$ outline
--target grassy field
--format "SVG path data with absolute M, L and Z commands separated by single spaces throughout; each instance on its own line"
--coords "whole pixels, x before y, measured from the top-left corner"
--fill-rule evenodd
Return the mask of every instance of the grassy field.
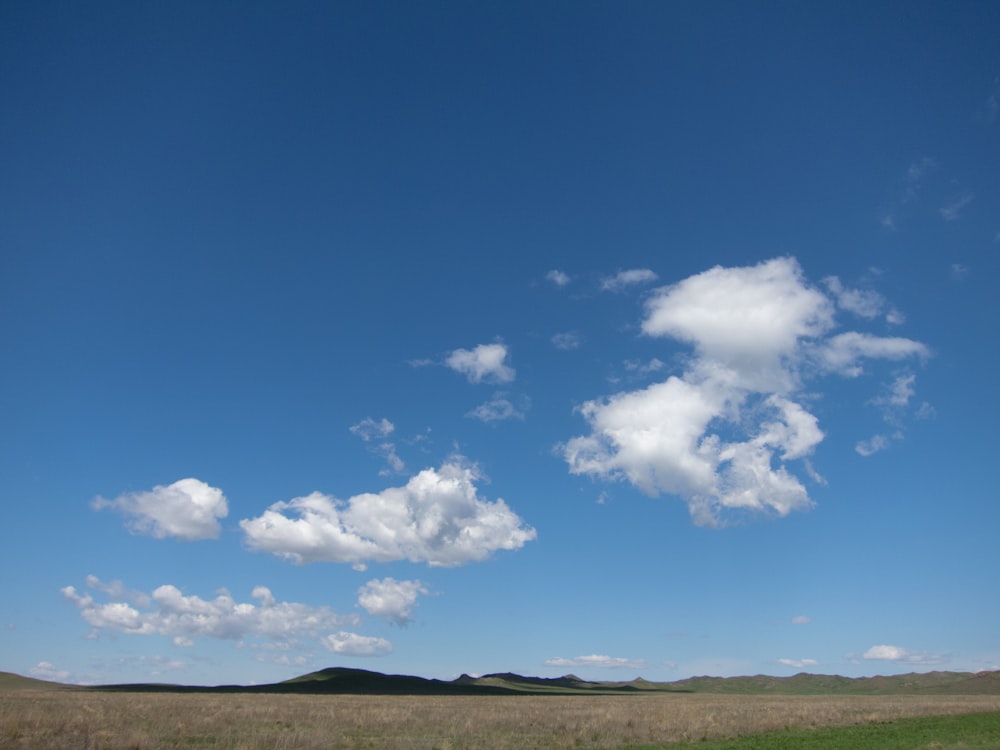
M 138 750 L 172 748 L 228 750 L 374 748 L 390 750 L 580 748 L 616 748 L 713 741 L 777 730 L 787 741 L 793 730 L 868 724 L 912 717 L 1000 711 L 1000 696 L 749 696 L 680 694 L 676 695 L 505 697 L 417 696 L 106 693 L 82 690 L 0 690 L 0 748 Z M 792 745 L 735 744 L 731 748 L 808 747 L 800 742 Z M 929 742 L 912 747 L 960 747 Z M 851 742 L 816 747 L 856 746 Z

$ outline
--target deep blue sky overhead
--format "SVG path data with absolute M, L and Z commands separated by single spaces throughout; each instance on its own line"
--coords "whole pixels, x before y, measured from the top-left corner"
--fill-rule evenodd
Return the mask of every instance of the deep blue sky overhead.
M 1000 6 L 989 2 L 836 4 L 804 3 L 105 3 L 7 2 L 0 7 L 0 556 L 0 669 L 67 681 L 269 682 L 335 664 L 436 677 L 497 671 L 619 679 L 812 671 L 850 675 L 1000 667 L 996 461 L 1000 228 Z

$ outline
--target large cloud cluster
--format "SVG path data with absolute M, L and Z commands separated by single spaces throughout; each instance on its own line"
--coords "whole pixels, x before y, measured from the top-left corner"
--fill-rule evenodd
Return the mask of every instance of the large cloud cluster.
M 495 551 L 517 549 L 536 537 L 535 529 L 527 526 L 501 499 L 490 502 L 479 497 L 475 482 L 480 478 L 476 467 L 458 459 L 450 459 L 438 469 L 425 469 L 410 479 L 405 486 L 388 488 L 379 493 L 366 493 L 341 501 L 317 492 L 285 502 L 275 503 L 259 517 L 240 521 L 250 549 L 268 552 L 302 563 L 322 561 L 358 563 L 403 560 L 426 563 L 432 566 L 454 566 L 485 559 Z
M 783 516 L 812 505 L 806 488 L 785 464 L 809 456 L 824 437 L 816 418 L 802 402 L 803 383 L 811 377 L 830 372 L 853 378 L 863 372 L 862 361 L 873 358 L 896 360 L 929 355 L 924 344 L 904 338 L 878 336 L 850 331 L 834 335 L 836 301 L 808 283 L 793 258 L 778 258 L 749 267 L 715 268 L 654 292 L 647 302 L 641 331 L 649 337 L 669 337 L 694 347 L 683 374 L 641 389 L 586 402 L 579 409 L 592 431 L 567 441 L 561 449 L 572 473 L 628 481 L 649 495 L 672 494 L 684 498 L 696 523 L 715 526 L 724 511 L 763 511 Z M 843 299 L 844 286 L 830 282 Z M 876 307 L 870 297 L 866 316 Z
M 82 593 L 72 586 L 63 587 L 62 594 L 79 608 L 83 619 L 94 628 L 111 630 L 127 634 L 172 636 L 177 644 L 187 644 L 191 638 L 204 637 L 239 641 L 248 638 L 260 638 L 284 641 L 303 636 L 317 636 L 324 632 L 360 623 L 358 616 L 353 614 L 341 615 L 326 607 L 313 607 L 304 603 L 276 601 L 270 590 L 262 586 L 255 587 L 251 593 L 256 603 L 236 601 L 228 591 L 220 590 L 214 598 L 206 600 L 194 595 L 186 595 L 174 585 L 161 585 L 149 594 L 130 595 L 127 601 L 116 597 L 126 595 L 120 583 L 105 585 L 90 575 L 87 586 L 109 596 L 110 601 L 98 602 L 90 593 Z

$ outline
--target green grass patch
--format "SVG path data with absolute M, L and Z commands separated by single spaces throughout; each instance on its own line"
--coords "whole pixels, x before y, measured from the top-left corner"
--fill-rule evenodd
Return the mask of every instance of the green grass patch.
M 835 728 L 778 731 L 746 736 L 725 741 L 633 747 L 633 750 L 680 750 L 684 748 L 697 748 L 701 750 L 840 750 L 844 748 L 857 750 L 1000 750 L 1000 712 L 924 717 Z

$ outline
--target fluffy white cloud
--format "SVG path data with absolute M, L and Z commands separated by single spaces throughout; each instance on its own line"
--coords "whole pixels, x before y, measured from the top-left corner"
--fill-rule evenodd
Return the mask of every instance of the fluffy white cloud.
M 826 333 L 833 326 L 833 305 L 820 291 L 806 284 L 798 264 L 793 258 L 779 258 L 750 267 L 734 268 L 717 267 L 660 290 L 647 303 L 647 316 L 642 323 L 643 332 L 651 336 L 669 336 L 694 345 L 701 365 L 715 371 L 715 376 L 730 379 L 733 385 L 757 392 L 773 392 L 789 390 L 796 384 L 791 359 L 798 355 L 803 341 Z
M 392 652 L 393 648 L 391 642 L 381 638 L 361 635 L 344 631 L 326 636 L 321 641 L 322 645 L 333 653 L 349 656 L 382 656 Z
M 60 592 L 79 608 L 82 617 L 90 626 L 135 635 L 160 635 L 172 637 L 176 646 L 187 646 L 194 637 L 236 640 L 247 638 L 266 638 L 280 641 L 304 635 L 316 636 L 320 632 L 359 622 L 357 615 L 341 615 L 326 607 L 316 607 L 294 602 L 277 602 L 267 587 L 257 586 L 251 594 L 258 604 L 237 602 L 227 591 L 221 590 L 214 599 L 206 600 L 194 595 L 186 596 L 177 587 L 167 584 L 157 588 L 146 599 L 147 604 L 134 606 L 124 601 L 96 602 L 90 594 L 80 593 L 72 586 L 64 587 Z M 95 584 L 94 589 L 106 593 L 106 587 Z
M 403 626 L 409 622 L 419 595 L 429 593 L 422 581 L 415 580 L 398 581 L 390 577 L 372 580 L 358 590 L 358 603 L 369 615 L 383 617 Z
M 275 503 L 261 517 L 240 521 L 250 549 L 268 552 L 302 563 L 322 561 L 349 562 L 407 560 L 427 563 L 432 566 L 455 566 L 484 559 L 498 549 L 517 549 L 536 537 L 536 532 L 511 511 L 501 498 L 492 503 L 479 498 L 475 482 L 481 478 L 476 467 L 456 458 L 448 461 L 439 469 L 426 469 L 410 479 L 405 486 L 355 496 L 344 502 L 317 492 L 286 502 Z
M 658 275 L 650 269 L 630 269 L 621 271 L 612 276 L 602 279 L 601 290 L 606 291 L 619 292 L 631 286 L 653 282 L 658 279 Z
M 558 667 L 582 667 L 643 669 L 649 666 L 646 660 L 639 660 L 595 654 L 595 655 L 580 656 L 572 658 L 564 658 L 558 657 L 545 660 L 544 665 Z
M 194 478 L 186 478 L 165 486 L 155 486 L 151 491 L 124 494 L 112 500 L 97 497 L 91 504 L 94 509 L 110 508 L 125 514 L 127 527 L 134 533 L 148 535 L 158 538 L 174 537 L 183 540 L 198 540 L 218 537 L 221 529 L 217 519 L 226 517 L 228 513 L 227 501 L 221 490 Z
M 515 370 L 505 363 L 509 353 L 506 345 L 499 343 L 478 345 L 472 350 L 465 349 L 458 349 L 451 352 L 445 359 L 445 364 L 450 368 L 466 376 L 471 383 L 489 382 L 504 383 L 513 381 L 516 374 Z
M 867 660 L 873 660 L 892 661 L 919 664 L 936 664 L 944 661 L 944 657 L 938 654 L 918 653 L 909 651 L 906 649 L 891 645 L 875 645 L 867 650 L 860 658 Z
M 808 658 L 799 660 L 784 658 L 779 658 L 777 663 L 790 667 L 800 669 L 808 667 L 814 667 L 818 665 L 818 661 Z
M 546 278 L 557 286 L 559 287 L 563 287 L 569 284 L 571 280 L 570 276 L 561 270 L 553 269 L 546 274 Z
M 666 493 L 683 497 L 698 524 L 715 525 L 724 511 L 763 511 L 781 516 L 812 505 L 805 487 L 786 464 L 809 457 L 824 436 L 816 417 L 807 410 L 798 396 L 808 376 L 830 372 L 853 376 L 861 374 L 861 358 L 898 359 L 929 356 L 926 346 L 915 341 L 848 332 L 833 336 L 835 304 L 818 289 L 808 284 L 794 258 L 780 258 L 743 268 L 715 268 L 654 292 L 646 303 L 642 329 L 647 336 L 676 338 L 695 347 L 685 372 L 644 388 L 586 402 L 577 409 L 590 425 L 590 433 L 570 439 L 561 448 L 571 472 L 613 480 L 624 479 L 651 496 Z M 806 465 L 807 476 L 816 473 Z

